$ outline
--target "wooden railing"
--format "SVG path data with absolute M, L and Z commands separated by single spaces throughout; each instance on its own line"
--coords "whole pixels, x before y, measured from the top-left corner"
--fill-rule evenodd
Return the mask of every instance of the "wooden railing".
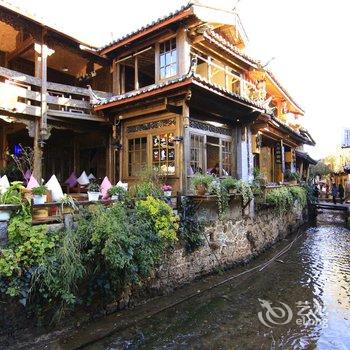
M 0 109 L 6 110 L 11 112 L 33 116 L 41 116 L 41 79 L 19 72 L 2 67 L 0 67 Z M 90 94 L 88 89 L 51 82 L 47 82 L 47 94 L 46 98 L 48 109 L 48 116 L 101 121 L 104 121 L 104 118 L 92 113 L 90 102 Z M 110 96 L 107 92 L 93 91 L 102 98 Z
M 225 67 L 215 63 L 210 57 L 206 58 L 196 52 L 191 52 L 191 55 L 196 58 L 198 62 L 200 61 L 205 63 L 206 67 L 206 74 L 204 75 L 201 74 L 197 68 L 195 73 L 199 75 L 211 83 L 213 82 L 220 86 L 228 91 L 236 93 L 240 95 L 245 98 L 251 99 L 253 95 L 257 95 L 258 91 L 255 85 L 251 82 L 246 80 L 236 73 L 231 69 L 227 66 Z M 223 77 L 222 81 L 215 80 L 215 72 L 219 72 L 222 73 Z

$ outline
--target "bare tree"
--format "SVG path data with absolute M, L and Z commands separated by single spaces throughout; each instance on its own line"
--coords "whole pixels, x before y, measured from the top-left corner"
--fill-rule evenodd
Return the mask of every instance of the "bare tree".
M 18 155 L 11 154 L 12 159 L 13 159 L 16 166 L 23 176 L 23 178 L 25 178 L 26 172 L 29 170 L 32 175 L 33 170 L 34 160 L 34 152 L 33 148 L 29 147 L 23 147 L 20 143 L 19 148 L 20 146 L 20 151 Z

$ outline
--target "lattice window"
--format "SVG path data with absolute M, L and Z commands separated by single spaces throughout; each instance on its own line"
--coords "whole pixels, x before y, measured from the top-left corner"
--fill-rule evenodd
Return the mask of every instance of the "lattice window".
M 162 79 L 174 76 L 177 74 L 177 60 L 176 41 L 176 37 L 171 39 L 164 42 L 160 43 L 160 52 L 159 56 L 160 74 L 160 79 Z
M 190 169 L 188 169 L 188 175 L 193 175 L 198 172 L 203 172 L 204 168 L 204 136 L 198 135 L 193 135 L 192 133 L 191 137 L 190 152 Z
M 227 176 L 232 175 L 232 156 L 233 158 L 232 151 L 232 143 L 233 142 L 229 141 L 222 140 L 222 174 L 223 176 Z
M 144 170 L 147 165 L 147 137 L 141 137 L 139 138 L 129 139 L 128 144 L 128 176 L 135 176 L 139 175 L 140 171 Z
M 166 133 L 158 135 L 152 135 L 152 161 L 153 169 L 165 175 L 175 175 L 175 152 L 174 133 Z

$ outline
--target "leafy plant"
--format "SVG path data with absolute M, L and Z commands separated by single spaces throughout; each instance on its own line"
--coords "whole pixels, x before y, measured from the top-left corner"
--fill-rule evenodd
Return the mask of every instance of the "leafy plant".
M 149 196 L 158 197 L 163 197 L 164 194 L 162 189 L 159 183 L 148 180 L 147 181 L 143 181 L 136 184 L 130 189 L 131 195 L 137 199 L 141 199 L 146 198 Z
M 73 197 L 65 193 L 58 203 L 61 205 L 61 211 L 63 212 L 64 207 L 68 207 L 73 209 L 74 211 L 78 211 L 78 206 L 77 206 L 75 201 Z
M 197 173 L 193 176 L 192 181 L 192 185 L 195 187 L 202 185 L 208 188 L 211 183 L 213 182 L 214 178 L 212 175 L 206 174 Z
M 11 183 L 9 188 L 2 194 L 0 194 L 0 204 L 12 204 L 16 205 L 22 204 L 22 200 L 21 191 L 24 187 L 22 183 L 23 182 L 17 181 Z
M 141 200 L 136 203 L 136 210 L 144 212 L 149 219 L 153 222 L 155 229 L 158 235 L 171 243 L 177 240 L 177 236 L 178 224 L 179 219 L 173 212 L 172 208 L 162 200 L 149 196 L 145 200 Z
M 185 247 L 187 251 L 192 252 L 197 249 L 204 244 L 204 237 L 203 233 L 204 229 L 204 224 L 197 219 L 196 212 L 196 207 L 192 200 L 186 196 L 181 199 L 181 205 L 179 209 L 180 220 L 179 231 L 180 238 L 184 243 Z
M 127 191 L 122 187 L 120 186 L 112 186 L 107 192 L 110 197 L 114 196 L 118 196 L 120 198 L 124 197 Z
M 232 177 L 226 177 L 221 181 L 221 185 L 228 191 L 232 190 L 237 189 L 237 184 L 238 180 Z
M 275 206 L 278 211 L 278 212 L 282 213 L 287 211 L 293 206 L 294 200 L 293 196 L 287 187 L 279 187 L 281 188 L 276 188 L 268 192 L 266 196 L 266 202 L 271 205 Z
M 100 185 L 97 183 L 93 181 L 91 181 L 87 187 L 88 191 L 91 192 L 100 192 Z
M 244 206 L 248 204 L 254 197 L 250 184 L 246 182 L 243 180 L 238 180 L 236 184 L 236 186 L 238 193 L 242 195 L 243 203 Z
M 215 194 L 217 197 L 219 219 L 224 219 L 228 211 L 229 205 L 229 197 L 227 189 L 221 184 L 223 183 L 216 179 L 214 179 L 211 183 L 208 190 L 210 194 Z
M 44 185 L 39 185 L 41 186 L 34 187 L 32 190 L 33 195 L 36 195 L 41 196 L 46 194 L 48 190 L 46 186 Z
M 300 177 L 299 173 L 295 172 L 291 172 L 290 170 L 287 170 L 284 175 L 285 180 L 288 181 L 300 181 Z
M 290 187 L 289 190 L 293 197 L 299 204 L 303 209 L 306 206 L 307 202 L 307 193 L 305 189 L 299 186 L 292 186 L 294 187 Z

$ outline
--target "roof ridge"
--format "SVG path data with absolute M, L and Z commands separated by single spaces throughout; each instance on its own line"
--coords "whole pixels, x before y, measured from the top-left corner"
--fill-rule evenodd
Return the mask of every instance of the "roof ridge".
M 151 22 L 142 26 L 137 29 L 133 30 L 133 31 L 123 35 L 114 40 L 113 40 L 105 45 L 104 45 L 99 48 L 99 52 L 113 45 L 142 31 L 158 23 L 166 20 L 193 6 L 193 4 L 191 1 L 186 5 L 181 6 L 178 10 L 175 10 L 161 17 L 159 17 Z

